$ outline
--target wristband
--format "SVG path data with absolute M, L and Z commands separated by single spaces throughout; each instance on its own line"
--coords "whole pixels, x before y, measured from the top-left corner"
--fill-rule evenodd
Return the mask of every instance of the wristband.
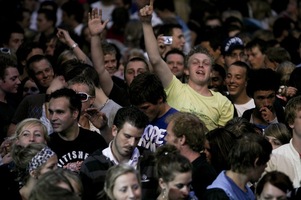
M 71 46 L 71 48 L 69 49 L 74 50 L 74 47 L 75 49 L 78 45 L 79 44 L 75 43 Z

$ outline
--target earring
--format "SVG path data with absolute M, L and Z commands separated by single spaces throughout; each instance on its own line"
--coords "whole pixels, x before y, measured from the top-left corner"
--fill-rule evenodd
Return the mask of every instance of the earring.
M 164 188 L 162 192 L 163 192 L 162 197 L 163 200 L 167 199 L 166 194 L 166 188 Z

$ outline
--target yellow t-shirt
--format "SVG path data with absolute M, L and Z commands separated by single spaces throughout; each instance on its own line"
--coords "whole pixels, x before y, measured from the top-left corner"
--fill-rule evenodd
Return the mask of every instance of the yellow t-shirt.
M 174 76 L 169 86 L 165 89 L 167 96 L 167 101 L 170 106 L 180 111 L 193 113 L 199 117 L 205 124 L 208 129 L 212 130 L 218 127 L 223 126 L 231 119 L 233 118 L 234 113 L 234 109 L 233 105 L 229 99 L 218 92 L 211 91 L 213 96 L 207 97 L 208 96 L 203 96 L 198 93 L 187 84 L 182 83 Z

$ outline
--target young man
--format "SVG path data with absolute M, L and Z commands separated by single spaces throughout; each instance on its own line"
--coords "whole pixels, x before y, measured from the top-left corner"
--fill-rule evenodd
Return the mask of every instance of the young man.
M 192 178 L 192 183 L 191 183 L 193 190 L 198 198 L 202 200 L 202 196 L 205 191 L 207 186 L 211 184 L 217 175 L 213 167 L 207 162 L 205 154 L 201 154 L 200 151 L 203 150 L 203 146 L 205 141 L 205 134 L 207 131 L 207 129 L 203 123 L 198 117 L 193 114 L 184 112 L 179 112 L 174 114 L 167 118 L 168 125 L 167 130 L 167 135 L 165 138 L 167 143 L 175 146 L 179 150 L 181 155 L 185 156 L 191 163 L 193 167 Z
M 256 107 L 253 99 L 248 96 L 246 88 L 247 88 L 247 84 L 249 77 L 250 69 L 248 65 L 244 62 L 238 61 L 236 61 L 229 66 L 226 78 L 225 80 L 227 88 L 229 94 L 229 98 L 232 102 L 234 104 L 237 116 L 240 117 L 242 116 L 245 110 L 248 110 Z
M 214 92 L 208 89 L 212 67 L 213 60 L 207 50 L 199 46 L 192 49 L 186 58 L 186 64 L 188 68 L 189 77 L 187 84 L 184 84 L 173 75 L 168 66 L 161 57 L 158 48 L 151 23 L 151 18 L 153 11 L 153 0 L 151 0 L 150 4 L 140 9 L 140 19 L 142 23 L 146 48 L 151 64 L 154 68 L 154 72 L 158 75 L 163 85 L 167 95 L 167 101 L 169 105 L 180 111 L 191 112 L 196 114 L 206 125 L 209 130 L 211 130 L 219 126 L 224 126 L 226 122 L 233 117 L 234 110 L 233 106 L 229 100 L 218 92 Z
M 10 55 L 4 55 L 0 54 L 0 119 L 1 117 L 0 124 L 0 142 L 1 144 L 6 136 L 7 138 L 8 127 L 10 123 L 16 108 L 12 103 L 8 97 L 8 94 L 16 94 L 18 88 L 20 84 L 19 75 L 16 62 L 12 59 Z
M 241 61 L 246 62 L 247 60 L 247 56 L 245 55 L 244 48 L 244 44 L 242 40 L 238 37 L 231 37 L 227 39 L 226 39 L 223 44 L 222 47 L 221 52 L 224 58 L 224 62 L 226 71 L 227 71 L 229 66 L 233 63 L 237 61 Z
M 254 99 L 255 107 L 247 110 L 243 113 L 242 117 L 247 119 L 249 121 L 254 124 L 262 130 L 266 128 L 269 124 L 281 122 L 284 123 L 284 111 L 282 106 L 276 96 L 276 92 L 278 91 L 280 81 L 278 76 L 274 70 L 264 68 L 264 69 L 253 70 L 249 79 L 247 87 L 247 92 L 250 96 L 250 97 Z
M 251 69 L 255 69 L 265 68 L 265 62 L 264 64 L 265 59 L 265 55 L 267 48 L 267 46 L 266 41 L 257 38 L 252 40 L 246 44 L 246 52 Z
M 141 172 L 142 181 L 141 179 L 142 185 L 143 199 L 155 199 L 157 194 L 157 181 L 154 177 L 154 162 L 152 153 L 141 147 L 137 147 L 139 141 L 143 133 L 144 129 L 149 122 L 147 116 L 137 108 L 133 107 L 125 107 L 118 110 L 113 123 L 112 134 L 114 138 L 110 143 L 108 148 L 104 149 L 105 150 L 100 149 L 95 152 L 84 161 L 81 168 L 80 175 L 84 188 L 83 200 L 88 200 L 101 199 L 100 194 L 104 187 L 104 182 L 106 173 L 109 168 L 120 163 L 126 163 L 134 167 Z
M 134 79 L 129 88 L 130 100 L 131 104 L 138 107 L 142 111 L 146 114 L 150 122 L 146 128 L 142 137 L 140 140 L 138 145 L 149 149 L 154 152 L 156 151 L 156 148 L 166 143 L 164 139 L 166 135 L 167 122 L 165 121 L 168 116 L 178 111 L 177 110 L 169 106 L 165 99 L 167 98 L 162 84 L 159 78 L 154 74 L 146 72 L 139 75 Z
M 228 159 L 230 164 L 231 168 L 230 170 L 222 171 L 211 185 L 207 187 L 207 190 L 205 194 L 203 199 L 207 200 L 212 199 L 228 199 L 251 200 L 255 200 L 255 196 L 253 192 L 248 185 L 249 182 L 253 183 L 258 181 L 264 171 L 267 162 L 269 161 L 272 150 L 272 146 L 265 137 L 259 135 L 254 131 L 245 136 L 237 141 L 230 151 Z
M 66 88 L 62 88 L 53 92 L 50 96 L 49 107 L 49 119 L 52 126 L 54 132 L 50 136 L 50 141 L 47 145 L 58 155 L 58 166 L 66 168 L 76 172 L 79 172 L 82 162 L 91 154 L 95 151 L 99 149 L 103 149 L 107 147 L 107 144 L 103 137 L 96 132 L 95 132 L 79 127 L 78 122 L 80 115 L 82 104 L 81 100 L 79 96 L 74 90 Z M 93 116 L 91 115 L 89 119 L 92 120 L 98 120 L 99 124 L 103 124 L 103 120 L 102 116 Z
M 184 83 L 187 82 L 187 76 L 185 73 L 185 54 L 181 50 L 174 48 L 176 49 L 172 49 L 166 53 L 164 59 L 170 69 L 175 76 Z
M 301 162 L 300 164 L 301 147 L 301 96 L 297 96 L 289 100 L 285 108 L 285 119 L 288 125 L 292 131 L 292 138 L 289 143 L 281 146 L 274 150 L 273 150 L 271 158 L 265 171 L 272 171 L 274 170 L 281 171 L 288 175 L 293 182 L 294 188 L 300 187 L 301 173 Z

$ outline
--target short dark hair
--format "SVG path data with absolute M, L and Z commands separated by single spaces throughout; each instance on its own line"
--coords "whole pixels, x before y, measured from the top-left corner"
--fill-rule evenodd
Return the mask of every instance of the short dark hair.
M 136 77 L 135 78 L 130 85 L 129 89 L 130 99 L 131 104 L 135 105 L 136 106 L 140 105 L 146 102 L 152 103 L 153 104 L 157 104 L 159 99 L 162 98 L 163 102 L 166 102 L 166 98 L 167 98 L 164 88 L 161 81 L 158 76 L 152 73 L 146 72 L 141 74 L 140 74 Z
M 271 90 L 276 92 L 279 88 L 280 82 L 280 78 L 278 74 L 274 71 L 272 69 L 266 68 L 260 68 L 262 69 L 252 70 L 251 69 L 250 77 L 248 81 L 247 88 L 247 94 L 251 97 L 253 97 L 254 93 L 257 91 L 261 90 L 266 91 Z
M 127 106 L 129 107 L 124 107 L 119 109 L 116 114 L 114 119 L 113 124 L 114 125 L 116 126 L 118 131 L 121 130 L 126 122 L 139 129 L 144 129 L 149 123 L 148 117 L 141 111 L 136 107 L 132 106 Z
M 260 51 L 264 54 L 266 53 L 267 47 L 267 42 L 259 38 L 254 38 L 253 40 L 249 41 L 246 45 L 245 49 L 248 50 L 250 50 L 255 47 L 258 47 Z
M 50 67 L 53 68 L 51 63 L 49 59 L 48 60 L 47 56 L 43 55 L 36 55 L 32 56 L 27 62 L 26 67 L 27 72 L 29 77 L 35 80 L 36 80 L 35 75 L 35 74 L 32 68 L 32 64 L 38 62 L 42 60 L 46 60 L 49 64 Z
M 0 54 L 0 79 L 4 80 L 6 73 L 6 69 L 10 67 L 12 67 L 17 68 L 17 64 L 15 60 L 10 57 L 12 56 L 8 55 Z
M 42 8 L 38 10 L 38 14 L 44 14 L 46 19 L 49 21 L 52 21 L 53 23 L 53 27 L 55 27 L 57 20 L 56 11 L 45 8 Z
M 76 93 L 74 90 L 67 88 L 61 88 L 63 89 L 59 89 L 50 94 L 50 101 L 52 98 L 54 99 L 58 98 L 63 97 L 67 98 L 69 101 L 69 109 L 72 111 L 76 111 L 76 109 L 79 113 L 78 118 L 79 120 L 82 104 L 80 98 Z
M 170 50 L 165 54 L 164 60 L 166 61 L 168 56 L 173 54 L 177 54 L 182 56 L 183 57 L 183 61 L 185 61 L 185 54 L 183 53 L 184 52 L 176 48 L 174 48 Z

